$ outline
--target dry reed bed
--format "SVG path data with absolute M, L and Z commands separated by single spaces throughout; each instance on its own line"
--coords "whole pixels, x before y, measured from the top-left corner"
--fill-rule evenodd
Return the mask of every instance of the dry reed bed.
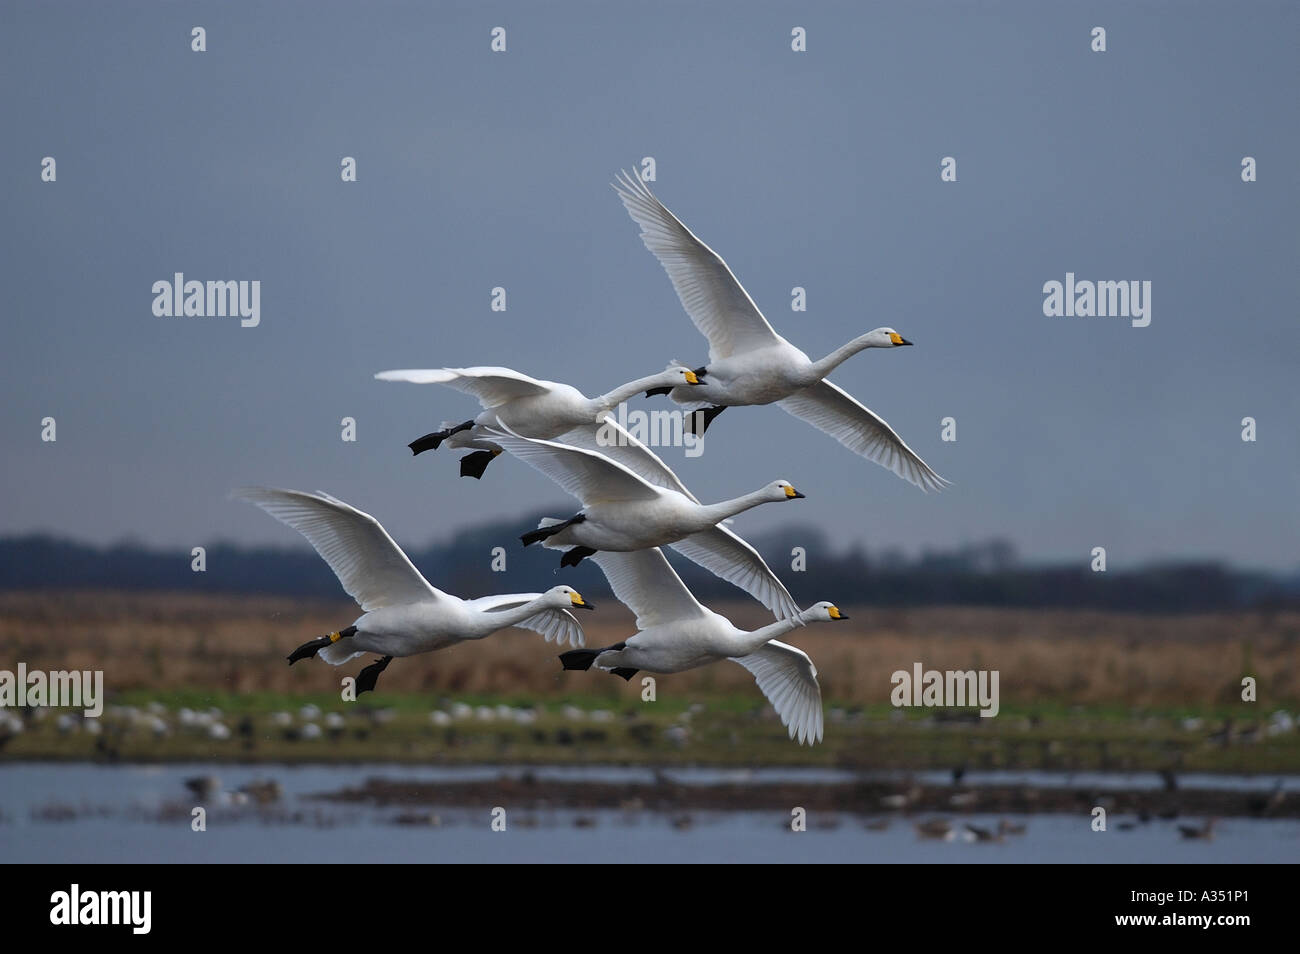
M 845 606 L 851 621 L 799 629 L 787 638 L 810 653 L 819 668 L 826 698 L 849 704 L 889 702 L 891 672 L 921 663 L 928 669 L 998 669 L 1002 703 L 1200 705 L 1236 702 L 1243 673 L 1257 676 L 1262 710 L 1300 700 L 1299 613 L 1160 615 L 970 608 L 889 609 Z M 284 656 L 305 639 L 348 625 L 358 613 L 350 602 L 227 595 L 105 591 L 0 593 L 0 668 L 103 669 L 108 689 L 196 688 L 232 691 L 336 691 L 342 674 L 356 674 L 362 659 L 336 670 L 316 662 L 287 667 Z M 634 698 L 640 687 L 601 673 L 562 673 L 555 655 L 559 650 L 533 634 L 514 630 L 425 657 L 395 661 L 383 677 L 382 688 L 393 690 L 555 696 L 579 692 Z M 673 693 L 730 693 L 753 685 L 749 675 L 738 666 L 720 665 L 669 677 Z M 607 598 L 596 613 L 582 615 L 590 646 L 615 642 L 634 633 L 631 613 Z M 740 626 L 759 626 L 770 620 L 756 604 L 717 605 Z

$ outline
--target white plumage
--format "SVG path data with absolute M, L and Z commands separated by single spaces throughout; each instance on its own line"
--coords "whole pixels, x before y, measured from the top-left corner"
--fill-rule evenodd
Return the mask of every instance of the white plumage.
M 631 217 L 640 226 L 643 243 L 659 259 L 690 318 L 709 342 L 710 361 L 698 374 L 700 384 L 689 388 L 675 387 L 669 394 L 674 401 L 692 409 L 709 403 L 717 407 L 778 403 L 783 409 L 835 438 L 854 452 L 881 465 L 925 491 L 940 490 L 949 483 L 932 470 L 885 421 L 829 381 L 827 375 L 855 353 L 868 348 L 892 348 L 911 344 L 890 327 L 879 328 L 856 338 L 817 362 L 776 333 L 722 258 L 697 237 L 657 199 L 640 177 L 623 172 L 613 185 Z
M 655 453 L 620 425 L 609 412 L 634 395 L 659 388 L 695 386 L 697 379 L 691 370 L 673 365 L 658 374 L 641 378 L 592 399 L 566 384 L 536 379 L 508 368 L 488 367 L 392 370 L 375 374 L 377 380 L 443 384 L 478 398 L 483 410 L 472 420 L 472 427 L 453 431 L 454 425 L 443 425 L 446 436 L 427 442 L 436 447 L 443 443 L 452 448 L 470 448 L 480 451 L 499 452 L 501 447 L 488 437 L 488 429 L 505 427 L 525 437 L 552 440 L 601 451 L 654 484 L 687 493 L 679 480 Z M 419 453 L 416 442 L 411 448 Z
M 565 668 L 586 668 L 591 665 L 604 670 L 635 670 L 661 674 L 676 673 L 728 658 L 748 669 L 786 727 L 791 738 L 810 745 L 823 739 L 823 716 L 816 667 L 804 652 L 776 639 L 800 624 L 847 618 L 831 602 L 821 602 L 793 617 L 750 632 L 739 629 L 726 618 L 701 605 L 673 570 L 660 549 L 654 548 L 625 553 L 601 552 L 591 557 L 602 569 L 616 597 L 637 614 L 637 633 L 619 647 L 564 653 Z
M 799 607 L 758 553 L 739 536 L 721 524 L 723 520 L 758 505 L 802 497 L 788 482 L 780 479 L 746 495 L 711 505 L 700 504 L 693 496 L 656 486 L 602 453 L 548 441 L 528 439 L 509 432 L 488 429 L 487 435 L 511 454 L 539 470 L 582 503 L 582 512 L 563 527 L 552 517 L 538 525 L 547 532 L 525 534 L 525 540 L 550 538 L 557 546 L 624 552 L 668 544 L 715 574 L 745 590 L 782 618 L 796 618 Z
M 375 518 L 327 494 L 268 488 L 249 488 L 235 491 L 233 496 L 254 504 L 302 534 L 333 570 L 346 592 L 360 604 L 365 613 L 354 622 L 355 634 L 339 638 L 318 650 L 323 660 L 336 666 L 368 651 L 396 658 L 437 650 L 463 641 L 481 639 L 501 629 L 516 626 L 536 631 L 550 641 L 583 646 L 582 628 L 569 609 L 590 607 L 570 586 L 556 586 L 544 593 L 504 594 L 466 601 L 431 586 Z

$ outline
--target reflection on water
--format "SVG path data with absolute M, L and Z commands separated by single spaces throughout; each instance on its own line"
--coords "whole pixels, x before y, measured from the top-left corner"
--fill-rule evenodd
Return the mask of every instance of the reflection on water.
M 656 778 L 653 770 L 633 768 L 516 768 L 493 766 L 434 769 L 408 766 L 121 766 L 29 763 L 0 766 L 0 856 L 7 862 L 86 862 L 591 861 L 666 862 L 730 861 L 817 862 L 1294 862 L 1300 859 L 1300 820 L 1228 818 L 1219 823 L 1213 841 L 1181 838 L 1177 827 L 1200 819 L 1154 820 L 1141 825 L 1115 816 L 1107 833 L 1092 832 L 1087 816 L 1055 814 L 1009 816 L 955 815 L 951 840 L 920 838 L 914 826 L 930 815 L 810 813 L 806 832 L 789 831 L 789 814 L 778 811 L 702 811 L 661 814 L 630 807 L 613 810 L 506 807 L 507 831 L 491 831 L 491 808 L 390 806 L 324 801 L 304 797 L 357 786 L 376 775 L 394 781 L 482 781 L 527 771 L 540 780 L 645 782 Z M 819 770 L 686 770 L 668 772 L 681 784 L 802 782 L 822 785 L 862 779 L 863 775 Z M 970 774 L 966 784 L 1088 785 L 1097 788 L 1158 786 L 1159 778 L 1029 773 Z M 1300 790 L 1296 778 L 1184 777 L 1179 784 L 1271 790 L 1280 782 L 1287 792 Z M 191 832 L 190 809 L 197 802 L 184 783 L 213 774 L 221 780 L 209 799 L 207 831 Z M 1028 829 L 998 841 L 978 841 L 964 826 L 995 833 L 1003 820 Z M 274 778 L 281 788 L 258 803 L 259 783 Z

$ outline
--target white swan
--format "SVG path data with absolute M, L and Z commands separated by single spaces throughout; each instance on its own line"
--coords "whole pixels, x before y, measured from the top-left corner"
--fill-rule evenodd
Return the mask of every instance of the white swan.
M 267 488 L 247 488 L 234 491 L 231 496 L 252 503 L 302 534 L 332 569 L 347 593 L 362 607 L 363 615 L 346 628 L 303 644 L 288 657 L 290 663 L 319 654 L 329 664 L 338 666 L 368 651 L 382 654 L 382 660 L 363 669 L 357 678 L 357 694 L 370 690 L 392 658 L 439 650 L 463 641 L 480 639 L 512 625 L 540 632 L 547 640 L 579 646 L 585 644 L 581 627 L 568 609 L 593 607 L 568 586 L 555 586 L 546 592 L 492 596 L 466 601 L 432 587 L 375 518 L 327 494 Z
M 592 399 L 566 384 L 536 379 L 508 368 L 488 367 L 389 370 L 374 375 L 378 380 L 444 384 L 478 398 L 484 410 L 474 419 L 427 434 L 408 445 L 416 455 L 445 443 L 450 447 L 476 449 L 461 459 L 461 475 L 479 478 L 501 448 L 484 437 L 484 429 L 503 425 L 521 435 L 600 450 L 659 486 L 685 491 L 658 456 L 606 414 L 640 392 L 657 393 L 662 389 L 697 386 L 699 380 L 691 370 L 674 365 L 663 372 L 634 381 Z M 602 426 L 617 439 L 606 445 L 598 442 L 597 435 Z
M 798 624 L 792 619 L 775 622 L 752 632 L 741 630 L 725 617 L 701 605 L 673 570 L 660 549 L 656 548 L 626 553 L 600 552 L 591 557 L 602 569 L 617 599 L 635 612 L 638 633 L 625 641 L 606 648 L 572 650 L 559 656 L 565 669 L 587 670 L 593 665 L 629 680 L 640 670 L 659 674 L 676 673 L 728 658 L 749 670 L 794 740 L 812 745 L 823 737 L 823 716 L 816 668 L 805 652 L 776 640 Z M 800 623 L 847 619 L 831 602 L 820 602 L 799 614 Z
M 856 338 L 816 362 L 776 333 L 721 257 L 701 241 L 656 198 L 640 177 L 623 172 L 614 186 L 629 214 L 640 225 L 642 241 L 663 265 L 688 315 L 709 342 L 709 364 L 693 370 L 702 383 L 690 389 L 675 387 L 669 394 L 674 401 L 695 407 L 705 403 L 713 405 L 704 412 L 703 427 L 727 406 L 778 403 L 783 409 L 837 439 L 849 449 L 881 465 L 925 491 L 940 490 L 948 483 L 928 466 L 887 423 L 825 377 L 855 353 L 868 348 L 891 348 L 912 344 L 891 328 L 879 328 Z
M 693 496 L 653 485 L 629 469 L 598 452 L 548 441 L 525 438 L 505 431 L 487 429 L 488 436 L 513 455 L 546 475 L 582 503 L 582 511 L 565 521 L 545 517 L 536 529 L 520 536 L 525 545 L 549 539 L 557 545 L 571 547 L 561 560 L 561 566 L 575 565 L 587 556 L 602 550 L 625 552 L 669 544 L 693 561 L 751 594 L 782 619 L 797 617 L 800 608 L 758 553 L 738 535 L 720 524 L 723 520 L 764 503 L 804 498 L 790 483 L 781 479 L 740 497 L 710 505 L 700 504 Z

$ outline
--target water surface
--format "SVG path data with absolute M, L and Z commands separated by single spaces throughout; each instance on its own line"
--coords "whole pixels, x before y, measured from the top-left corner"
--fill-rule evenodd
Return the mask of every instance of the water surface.
M 1027 832 L 998 843 L 922 840 L 912 826 L 917 819 L 897 814 L 869 816 L 890 821 L 885 831 L 867 830 L 868 817 L 844 813 L 810 818 L 806 832 L 790 832 L 788 814 L 770 811 L 697 812 L 668 815 L 636 810 L 506 809 L 506 831 L 491 831 L 491 806 L 415 808 L 317 800 L 306 797 L 354 787 L 373 777 L 413 781 L 481 780 L 530 772 L 540 780 L 648 781 L 656 774 L 643 768 L 490 766 L 431 768 L 397 765 L 332 766 L 120 765 L 13 763 L 0 767 L 0 858 L 7 862 L 536 862 L 1032 862 L 1294 862 L 1300 859 L 1300 820 L 1230 818 L 1222 821 L 1212 842 L 1181 839 L 1176 826 L 1200 820 L 1154 821 L 1121 832 L 1115 815 L 1107 833 L 1092 832 L 1087 817 L 1055 814 L 1020 816 L 944 815 L 956 821 L 994 830 L 1002 817 L 1028 826 Z M 228 795 L 216 795 L 209 806 L 207 831 L 191 831 L 189 811 L 196 800 L 183 785 L 186 778 L 216 774 L 227 793 L 251 782 L 272 778 L 283 786 L 284 795 L 273 807 L 231 806 Z M 673 769 L 664 774 L 687 785 L 720 782 L 837 784 L 864 777 L 859 774 L 821 770 L 756 770 Z M 1155 787 L 1158 777 L 1021 773 L 970 773 L 963 783 Z M 1300 790 L 1297 778 L 1184 777 L 1186 787 L 1222 786 L 1269 790 L 1280 780 L 1287 791 Z M 916 780 L 943 781 L 943 773 L 918 773 Z

